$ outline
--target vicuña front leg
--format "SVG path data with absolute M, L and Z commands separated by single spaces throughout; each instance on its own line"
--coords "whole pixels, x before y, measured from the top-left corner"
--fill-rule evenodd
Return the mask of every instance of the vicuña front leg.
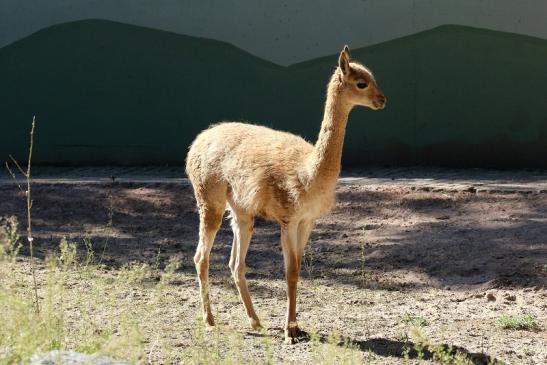
M 260 321 L 254 309 L 251 297 L 250 296 L 245 276 L 246 266 L 245 261 L 253 230 L 254 218 L 249 216 L 237 215 L 233 212 L 232 225 L 234 236 L 232 251 L 230 261 L 230 267 L 234 281 L 237 287 L 242 302 L 244 306 L 252 328 L 258 330 L 262 328 Z
M 302 333 L 298 326 L 296 316 L 296 300 L 297 288 L 301 264 L 301 255 L 298 254 L 298 246 L 297 229 L 298 225 L 290 223 L 281 227 L 281 240 L 284 258 L 287 287 L 287 312 L 285 328 L 285 341 L 288 343 L 294 343 L 296 338 L 298 338 Z

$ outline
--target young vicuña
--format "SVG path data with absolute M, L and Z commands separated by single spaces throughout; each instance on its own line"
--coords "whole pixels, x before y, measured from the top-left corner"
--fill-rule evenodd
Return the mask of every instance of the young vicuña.
M 338 65 L 329 82 L 323 119 L 317 142 L 313 146 L 298 136 L 256 125 L 228 122 L 215 125 L 199 134 L 191 145 L 186 162 L 186 170 L 193 186 L 200 216 L 198 248 L 194 258 L 199 281 L 204 320 L 210 326 L 214 325 L 210 302 L 208 285 L 209 257 L 215 236 L 220 226 L 226 209 L 230 211 L 231 220 L 234 236 L 229 266 L 252 327 L 257 330 L 262 327 L 254 309 L 245 278 L 245 260 L 252 235 L 255 217 L 259 216 L 279 223 L 281 227 L 281 242 L 284 259 L 288 302 L 284 336 L 289 343 L 301 334 L 296 322 L 296 292 L 304 249 L 316 219 L 325 214 L 333 207 L 337 180 L 340 170 L 342 151 L 348 116 L 354 106 L 359 105 L 377 110 L 385 107 L 386 100 L 370 70 L 358 63 L 351 61 L 347 45 L 340 53 Z

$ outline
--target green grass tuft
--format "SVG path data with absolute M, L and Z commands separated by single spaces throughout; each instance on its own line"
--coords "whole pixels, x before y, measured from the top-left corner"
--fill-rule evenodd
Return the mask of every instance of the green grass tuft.
M 498 326 L 504 329 L 515 330 L 522 330 L 535 331 L 541 329 L 537 320 L 534 316 L 529 314 L 519 315 L 513 315 L 505 314 L 500 317 L 497 321 Z
M 402 321 L 405 323 L 410 324 L 417 327 L 422 327 L 427 326 L 430 324 L 429 323 L 425 318 L 408 313 L 403 316 Z

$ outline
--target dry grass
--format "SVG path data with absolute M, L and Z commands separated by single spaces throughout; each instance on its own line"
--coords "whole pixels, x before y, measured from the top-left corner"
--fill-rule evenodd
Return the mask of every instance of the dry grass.
M 79 244 L 62 239 L 57 250 L 50 253 L 44 262 L 36 262 L 36 276 L 42 311 L 34 311 L 32 279 L 30 275 L 28 258 L 18 256 L 13 249 L 4 249 L 0 258 L 0 307 L 5 319 L 0 331 L 0 364 L 27 363 L 32 354 L 56 349 L 71 350 L 143 363 L 226 364 L 247 364 L 300 363 L 288 350 L 285 358 L 274 355 L 274 349 L 282 342 L 275 330 L 266 329 L 261 333 L 253 351 L 248 351 L 244 332 L 220 322 L 213 331 L 205 331 L 200 319 L 197 304 L 191 318 L 180 310 L 180 301 L 189 298 L 181 298 L 179 288 L 181 282 L 193 282 L 194 278 L 178 270 L 180 266 L 179 260 L 171 259 L 165 266 L 134 263 L 114 269 L 99 264 L 91 241 L 87 240 Z M 342 364 L 375 363 L 376 356 L 370 351 L 364 351 L 359 345 L 334 333 L 325 336 L 312 329 L 309 335 L 306 362 L 317 364 Z M 429 359 L 446 364 L 470 364 L 470 360 L 464 354 L 442 346 L 436 346 L 418 329 L 410 329 L 414 342 L 407 341 L 406 351 L 400 356 L 407 361 Z M 2 247 L 18 247 L 18 236 L 12 233 L 2 235 Z M 238 298 L 229 290 L 225 290 L 218 301 L 237 302 Z M 16 227 L 16 219 L 4 219 L 3 232 L 12 232 Z M 306 285 L 305 290 L 319 296 L 324 295 L 318 284 Z M 180 331 L 186 332 L 185 338 L 180 342 Z M 409 316 L 407 323 L 414 324 L 414 316 Z
M 185 274 L 177 272 L 180 263 L 173 259 L 164 268 L 154 267 L 140 263 L 133 263 L 114 270 L 109 269 L 97 263 L 90 242 L 82 243 L 79 251 L 77 244 L 63 239 L 57 251 L 51 253 L 43 263 L 36 263 L 38 292 L 42 310 L 38 312 L 34 310 L 32 282 L 28 269 L 29 263 L 27 258 L 18 257 L 9 249 L 3 251 L 0 260 L 0 306 L 4 321 L 0 329 L 0 364 L 26 363 L 32 354 L 57 349 L 104 355 L 136 362 L 161 363 L 229 364 L 256 363 L 270 364 L 275 362 L 272 347 L 279 339 L 269 334 L 269 330 L 263 331 L 260 347 L 251 355 L 245 355 L 245 341 L 241 332 L 221 324 L 210 332 L 205 332 L 196 308 L 194 318 L 181 318 L 177 313 L 173 298 L 177 296 L 177 286 L 171 283 L 192 280 Z M 311 333 L 310 342 L 314 362 L 349 364 L 360 362 L 361 353 L 349 343 L 344 344 L 337 335 L 333 335 L 323 344 L 318 333 Z M 18 247 L 18 237 L 3 235 L 2 247 Z M 170 341 L 179 330 L 187 330 L 188 338 L 181 345 Z M 14 218 L 2 220 L 12 225 L 3 227 L 2 231 L 11 231 L 17 226 Z M 176 326 L 182 320 L 186 325 Z
M 173 260 L 163 269 L 156 269 L 144 264 L 132 264 L 113 271 L 93 263 L 93 255 L 78 257 L 75 244 L 63 240 L 60 244 L 59 251 L 49 256 L 45 264 L 39 267 L 37 278 L 42 309 L 40 313 L 34 312 L 26 261 L 9 259 L 6 254 L 2 259 L 0 281 L 0 308 L 6 320 L 0 328 L 0 363 L 7 364 L 26 362 L 33 353 L 59 349 L 68 349 L 93 354 L 100 354 L 132 361 L 146 361 L 152 363 L 190 363 L 203 364 L 273 363 L 272 343 L 279 341 L 265 332 L 259 352 L 250 357 L 244 355 L 244 342 L 242 334 L 228 327 L 221 325 L 211 332 L 204 332 L 202 322 L 196 318 L 182 320 L 193 321 L 193 330 L 187 343 L 179 347 L 169 340 L 177 329 L 176 322 L 182 319 L 166 316 L 165 309 L 171 306 L 175 288 L 170 284 L 174 281 L 186 280 L 183 274 L 175 273 L 179 263 Z M 324 346 L 313 335 L 314 357 L 320 363 L 331 363 L 336 359 L 341 363 L 354 363 L 358 355 L 350 346 L 338 346 L 338 340 L 334 337 Z

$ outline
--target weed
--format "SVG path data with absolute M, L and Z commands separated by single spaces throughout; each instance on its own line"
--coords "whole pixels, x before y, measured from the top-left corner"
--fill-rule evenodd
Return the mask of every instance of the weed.
M 498 326 L 504 329 L 515 330 L 522 330 L 535 331 L 540 329 L 539 323 L 536 318 L 532 315 L 528 314 L 518 315 L 513 315 L 505 314 L 500 317 L 497 321 Z
M 132 263 L 126 265 L 119 270 L 118 277 L 119 281 L 131 285 L 137 284 L 141 284 L 147 279 L 151 277 L 152 271 L 149 265 L 145 263 Z
M 86 249 L 86 255 L 84 264 L 84 268 L 86 268 L 93 264 L 95 261 L 95 254 L 93 248 L 93 243 L 91 238 L 89 237 L 84 237 L 83 241 Z
M 106 199 L 107 199 L 107 212 L 106 237 L 103 245 L 99 259 L 99 263 L 100 265 L 103 261 L 109 242 L 113 228 L 114 208 L 114 203 L 113 190 L 114 178 L 112 178 L 112 184 L 109 185 L 108 191 Z
M 360 264 L 360 284 L 361 288 L 366 288 L 368 285 L 370 277 L 370 274 L 366 267 L 366 240 L 365 238 L 361 241 Z M 363 236 L 365 237 L 366 230 L 365 232 L 363 229 Z
M 32 207 L 33 203 L 32 196 L 32 159 L 34 142 L 35 124 L 35 117 L 33 117 L 30 134 L 30 140 L 27 167 L 26 171 L 22 169 L 17 160 L 10 155 L 11 160 L 21 174 L 25 177 L 26 185 L 26 190 L 23 190 L 8 162 L 5 164 L 8 171 L 17 185 L 19 189 L 26 197 L 27 215 L 27 239 L 29 244 L 30 262 L 31 275 L 33 280 L 34 304 L 36 312 L 40 312 L 40 306 L 38 294 L 38 288 L 36 280 L 36 270 L 34 260 L 34 255 L 33 242 L 34 238 L 32 234 Z
M 264 327 L 261 333 L 262 337 L 262 344 L 264 348 L 265 362 L 266 365 L 270 365 L 274 364 L 273 355 L 273 341 L 272 337 L 268 335 L 268 331 L 266 327 Z
M 14 215 L 10 217 L 0 217 L 0 261 L 7 261 L 13 263 L 21 247 L 19 240 L 19 236 L 17 232 L 18 224 L 17 219 Z
M 312 278 L 312 276 L 314 272 L 314 251 L 312 245 L 312 241 L 310 240 L 306 246 L 303 258 L 303 265 L 306 271 L 308 278 Z
M 310 350 L 314 364 L 352 364 L 361 363 L 363 359 L 361 351 L 348 339 L 343 339 L 335 332 L 331 333 L 326 339 L 325 344 L 317 331 L 314 328 L 309 335 L 310 337 Z
M 143 336 L 136 317 L 129 308 L 123 307 L 119 314 L 114 312 L 116 298 L 124 285 L 119 278 L 109 285 L 106 280 L 96 273 L 97 279 L 79 284 L 79 270 L 85 264 L 78 261 L 76 244 L 62 239 L 59 245 L 59 252 L 50 254 L 46 259 L 44 268 L 37 277 L 37 283 L 40 289 L 42 306 L 40 312 L 33 310 L 34 305 L 16 283 L 24 283 L 26 274 L 12 265 L 10 275 L 0 277 L 0 311 L 4 317 L 0 332 L 0 364 L 26 363 L 33 353 L 70 349 L 78 351 L 111 355 L 130 360 L 136 360 L 143 354 L 142 341 Z M 130 277 L 143 277 L 139 269 L 137 273 Z M 105 318 L 109 318 L 109 323 L 105 323 Z M 113 293 L 114 298 L 106 293 Z
M 410 324 L 414 326 L 421 327 L 428 326 L 428 322 L 425 318 L 408 313 L 402 317 L 402 321 L 405 323 Z
M 432 358 L 437 364 L 456 365 L 472 365 L 473 361 L 464 353 L 460 351 L 456 351 L 450 346 L 435 344 L 426 336 L 424 334 L 419 327 L 413 327 L 410 332 L 411 337 L 415 343 L 413 348 L 417 354 L 417 359 L 422 360 L 428 358 Z M 409 351 L 407 349 L 404 355 L 406 362 L 410 358 L 408 357 Z
M 163 272 L 160 277 L 160 280 L 158 284 L 158 289 L 164 289 L 173 279 L 175 272 L 175 271 L 179 269 L 181 265 L 181 263 L 179 259 L 175 257 L 170 257 L 169 261 Z

